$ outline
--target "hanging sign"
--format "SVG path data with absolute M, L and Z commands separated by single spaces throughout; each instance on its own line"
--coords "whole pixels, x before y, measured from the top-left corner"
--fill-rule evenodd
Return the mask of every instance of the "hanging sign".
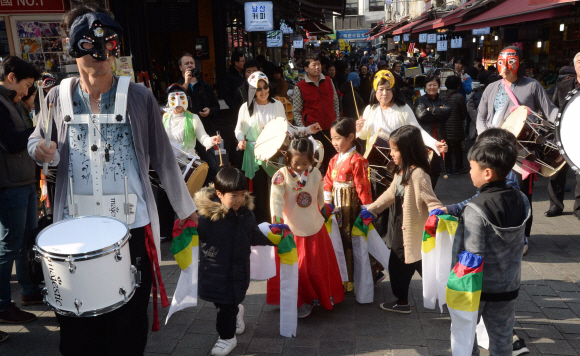
M 403 33 L 403 38 L 405 42 L 409 42 L 410 38 L 410 34 L 408 33 L 404 34 Z
M 400 35 L 397 35 L 393 37 L 393 39 L 395 42 L 399 42 L 400 40 Z
M 43 0 L 39 1 L 27 0 L 0 0 L 0 12 L 4 14 L 25 13 L 62 13 L 66 12 L 65 0 Z
M 437 51 L 447 51 L 447 41 L 437 41 Z
M 273 30 L 273 5 L 271 1 L 264 1 L 262 2 L 247 2 L 244 4 L 245 18 L 245 28 L 247 32 L 264 31 L 269 31 Z
M 278 30 L 276 31 L 271 31 L 267 32 L 266 41 L 267 47 L 283 47 L 283 36 L 282 31 Z
M 437 39 L 436 34 L 427 34 L 427 43 L 432 44 L 437 43 Z
M 283 18 L 280 22 L 280 31 L 284 34 L 293 34 L 293 28 L 287 25 L 284 19 Z
M 451 39 L 451 48 L 462 48 L 462 37 L 461 37 L 458 36 Z
M 207 36 L 203 36 L 199 37 L 195 37 L 195 53 L 194 57 L 197 59 L 201 60 L 205 60 L 210 59 L 209 50 L 209 41 Z
M 421 34 L 419 34 L 419 43 L 426 43 L 427 41 L 427 34 L 425 33 Z
M 294 48 L 303 48 L 303 39 L 301 35 L 292 35 L 291 34 L 290 39 Z
M 486 28 L 473 29 L 472 32 L 473 35 L 486 35 L 490 34 L 490 27 L 484 27 Z

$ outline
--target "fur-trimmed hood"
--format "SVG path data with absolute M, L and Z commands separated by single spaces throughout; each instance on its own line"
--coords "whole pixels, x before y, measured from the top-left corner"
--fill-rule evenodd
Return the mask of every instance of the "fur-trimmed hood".
M 211 219 L 211 221 L 218 221 L 225 218 L 230 209 L 221 203 L 217 195 L 213 184 L 210 184 L 208 187 L 204 187 L 194 195 L 194 201 L 197 207 L 197 213 Z M 244 207 L 250 210 L 254 210 L 254 197 L 246 190 L 244 205 L 240 209 Z

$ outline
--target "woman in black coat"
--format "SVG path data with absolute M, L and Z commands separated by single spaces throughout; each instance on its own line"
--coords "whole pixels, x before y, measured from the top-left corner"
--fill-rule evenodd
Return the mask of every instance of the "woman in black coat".
M 364 103 L 364 107 L 368 106 L 370 99 L 372 88 L 372 76 L 369 70 L 368 65 L 364 64 L 359 67 L 360 75 L 360 81 L 359 92 Z
M 440 86 L 440 78 L 437 76 L 430 76 L 426 78 L 426 94 L 416 99 L 414 105 L 414 112 L 417 119 L 422 128 L 438 140 L 446 140 L 446 122 L 450 115 L 450 109 L 445 106 L 445 102 L 438 93 Z M 431 169 L 430 173 L 433 190 L 434 189 L 441 171 L 440 156 L 434 154 L 431 161 Z
M 463 94 L 459 93 L 462 83 L 461 77 L 455 76 L 451 76 L 446 79 L 446 84 L 448 95 L 446 99 L 447 105 L 450 110 L 450 114 L 446 124 L 446 129 L 447 141 L 449 149 L 449 154 L 445 163 L 447 174 L 451 174 L 452 166 L 452 157 L 455 157 L 455 174 L 463 174 L 470 170 L 464 167 L 464 164 L 462 143 L 465 139 L 464 121 L 468 113 L 465 99 Z

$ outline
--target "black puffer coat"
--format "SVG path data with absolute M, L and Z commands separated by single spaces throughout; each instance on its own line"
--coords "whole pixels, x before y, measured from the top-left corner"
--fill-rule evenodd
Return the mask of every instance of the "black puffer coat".
M 451 111 L 449 107 L 447 107 L 445 102 L 439 94 L 434 100 L 427 94 L 415 99 L 414 108 L 414 113 L 421 127 L 428 133 L 433 136 L 434 127 L 437 126 L 437 136 L 439 140 L 446 139 L 446 122 L 450 115 Z
M 238 305 L 244 300 L 250 281 L 250 254 L 252 245 L 273 245 L 260 231 L 252 210 L 254 206 L 253 197 L 247 192 L 245 205 L 239 208 L 237 213 L 221 204 L 212 185 L 203 189 L 195 194 L 194 200 L 198 209 L 199 218 L 198 229 L 200 246 L 199 280 L 198 287 L 199 297 L 204 300 L 216 303 Z
M 446 99 L 447 104 L 446 105 L 450 110 L 450 115 L 446 125 L 446 129 L 447 141 L 461 142 L 465 139 L 464 122 L 467 115 L 468 115 L 465 97 L 456 90 L 448 90 L 449 94 Z

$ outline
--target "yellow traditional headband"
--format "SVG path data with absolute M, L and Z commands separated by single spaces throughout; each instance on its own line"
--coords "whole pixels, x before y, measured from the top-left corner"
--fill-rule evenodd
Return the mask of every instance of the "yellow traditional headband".
M 387 80 L 390 84 L 390 88 L 393 88 L 395 84 L 395 79 L 392 73 L 388 70 L 381 70 L 375 74 L 375 77 L 373 83 L 373 87 L 375 91 L 376 91 L 380 81 L 383 79 Z

